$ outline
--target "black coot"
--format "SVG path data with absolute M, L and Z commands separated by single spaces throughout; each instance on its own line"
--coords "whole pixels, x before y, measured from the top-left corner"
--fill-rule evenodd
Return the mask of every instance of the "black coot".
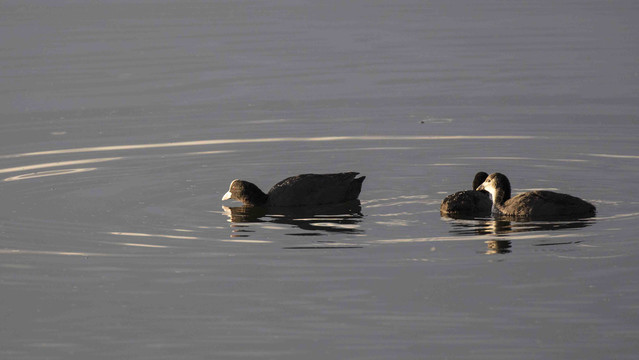
M 483 183 L 488 176 L 487 172 L 478 172 L 475 176 L 472 185 L 473 190 L 459 191 L 453 194 L 448 195 L 442 202 L 440 208 L 440 212 L 445 215 L 478 216 L 484 215 L 487 216 L 491 214 L 492 202 L 487 191 L 476 191 L 475 189 Z
M 357 199 L 365 177 L 356 178 L 358 172 L 347 172 L 331 174 L 305 174 L 289 177 L 274 185 L 266 194 L 255 185 L 247 181 L 236 179 L 231 182 L 228 192 L 223 196 L 222 200 L 233 199 L 238 200 L 248 205 L 276 207 L 310 206 L 341 203 Z
M 507 177 L 500 173 L 492 173 L 476 190 L 484 190 L 490 192 L 493 202 L 492 214 L 531 219 L 551 219 L 578 218 L 594 216 L 596 211 L 595 206 L 579 198 L 566 194 L 558 193 L 550 191 L 538 190 L 523 193 L 511 198 L 511 188 L 510 183 Z

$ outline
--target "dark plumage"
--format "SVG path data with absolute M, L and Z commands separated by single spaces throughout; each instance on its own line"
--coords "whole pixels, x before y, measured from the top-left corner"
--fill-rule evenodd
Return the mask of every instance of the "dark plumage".
M 451 215 L 489 215 L 491 211 L 492 205 L 488 192 L 484 191 L 468 190 L 464 191 L 460 191 L 447 196 L 442 202 L 440 208 L 440 213 Z M 472 186 L 474 190 L 481 185 L 488 176 L 488 174 L 484 172 L 478 172 L 475 176 Z
M 247 205 L 274 207 L 309 206 L 340 203 L 357 199 L 365 177 L 354 178 L 359 174 L 356 172 L 345 172 L 347 173 L 324 174 L 303 174 L 287 178 L 274 185 L 266 194 L 255 185 L 247 181 L 237 179 L 232 181 L 228 191 L 221 200 L 233 199 L 238 200 Z
M 507 177 L 500 173 L 492 173 L 476 190 L 485 190 L 489 192 L 493 200 L 493 207 L 492 212 L 498 215 L 511 216 L 520 218 L 537 219 L 548 219 L 577 218 L 594 216 L 596 211 L 595 206 L 579 198 L 566 194 L 540 190 L 532 191 L 523 193 L 511 198 L 511 188 L 510 183 Z

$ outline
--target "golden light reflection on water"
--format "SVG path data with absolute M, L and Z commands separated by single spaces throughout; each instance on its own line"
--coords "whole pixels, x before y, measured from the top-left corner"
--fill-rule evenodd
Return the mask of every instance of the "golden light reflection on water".
M 219 241 L 222 241 L 220 242 L 240 243 L 259 244 L 263 244 L 274 243 L 271 241 L 265 240 L 261 240 L 241 239 L 224 239 Z
M 360 227 L 358 224 L 343 224 L 332 222 L 309 222 L 309 225 L 314 226 L 320 227 L 324 227 L 336 229 L 356 229 Z
M 60 251 L 46 251 L 32 250 L 10 249 L 0 249 L 0 254 L 9 254 L 32 255 L 48 255 L 71 256 L 114 256 L 110 254 L 95 253 L 85 252 Z
M 423 194 L 418 195 L 405 195 L 387 198 L 375 199 L 371 199 L 362 201 L 362 205 L 364 205 L 367 209 L 393 207 L 411 204 L 422 204 L 426 206 L 428 205 L 439 204 L 439 200 L 431 200 L 429 195 Z M 375 216 L 391 216 L 388 214 L 379 214 Z
M 208 151 L 194 152 L 186 153 L 186 155 L 209 155 L 220 154 L 233 153 L 238 152 L 235 150 L 211 150 L 213 151 Z
M 349 147 L 347 148 L 333 147 L 326 149 L 318 149 L 298 150 L 301 152 L 311 152 L 315 153 L 322 152 L 331 152 L 354 151 L 393 151 L 397 150 L 401 151 L 410 150 L 415 150 L 422 149 L 422 147 L 401 147 L 381 146 L 376 147 L 363 147 L 355 148 Z
M 183 240 L 201 240 L 200 238 L 191 236 L 180 236 L 176 235 L 156 234 L 144 233 L 122 232 L 110 232 L 107 234 L 118 236 L 138 238 L 168 239 Z M 118 242 L 114 243 L 109 241 L 109 244 L 116 245 L 133 247 L 150 248 L 163 249 L 170 248 L 170 246 L 164 245 L 144 243 L 130 242 Z
M 21 180 L 37 178 L 43 177 L 63 175 L 79 173 L 83 172 L 87 172 L 96 170 L 98 168 L 76 168 L 74 169 L 66 169 L 45 171 L 32 173 L 23 174 L 3 179 L 4 182 L 18 181 Z
M 169 246 L 161 245 L 146 244 L 138 243 L 110 243 L 113 244 L 127 246 L 136 247 L 155 248 L 169 248 Z
M 639 217 L 639 212 L 634 212 L 636 213 L 629 213 L 621 214 L 617 214 L 605 217 L 597 217 L 598 220 L 614 220 L 630 218 L 635 217 Z
M 386 226 L 407 226 L 411 225 L 412 222 L 408 220 L 402 219 L 390 219 L 392 220 L 384 221 L 375 221 L 375 224 Z
M 573 159 L 551 158 L 541 158 L 519 157 L 510 157 L 506 156 L 494 157 L 485 157 L 477 156 L 475 157 L 458 157 L 459 159 L 478 160 L 503 160 L 518 161 L 522 160 L 529 161 L 542 161 L 565 162 L 588 162 L 588 160 L 582 159 Z
M 639 155 L 626 155 L 608 154 L 586 154 L 586 155 L 594 157 L 612 158 L 627 159 L 639 159 Z
M 99 158 L 52 162 L 29 165 L 6 168 L 0 169 L 0 173 L 5 173 L 25 171 L 48 168 L 99 163 L 113 161 L 122 159 L 122 157 L 112 157 L 108 158 Z M 64 175 L 92 171 L 96 170 L 98 168 L 93 167 L 91 168 L 73 168 L 57 170 L 51 170 L 28 173 L 18 175 L 6 178 L 3 181 L 7 182 L 44 177 Z
M 268 138 L 226 139 L 215 139 L 177 142 L 142 144 L 120 145 L 74 148 L 43 151 L 5 155 L 1 155 L 0 159 L 50 155 L 92 152 L 101 152 L 163 148 L 217 145 L 260 143 L 295 142 L 327 142 L 350 141 L 368 141 L 391 140 L 408 141 L 431 140 L 499 140 L 506 139 L 510 140 L 523 139 L 537 139 L 541 138 L 537 136 L 513 135 L 496 135 L 474 136 L 455 135 L 445 136 L 387 136 L 375 135 L 373 136 L 340 136 L 318 137 L 290 137 Z
M 201 238 L 192 236 L 167 235 L 163 234 L 153 234 L 143 233 L 121 232 L 109 232 L 110 235 L 122 236 L 139 237 L 147 237 L 162 238 L 171 239 L 194 240 L 202 240 Z
M 172 235 L 162 234 L 139 233 L 127 232 L 111 232 L 108 234 L 117 236 L 136 237 L 161 238 L 162 239 L 189 240 L 212 240 L 199 237 L 191 236 Z M 263 244 L 270 243 L 273 241 L 264 240 L 242 239 L 221 239 L 217 241 L 226 242 L 255 244 Z M 168 248 L 171 246 L 139 243 L 132 243 L 111 243 L 114 244 L 137 247 L 160 248 Z M 173 229 L 176 231 L 189 232 L 192 230 L 178 229 Z
M 486 240 L 486 235 L 467 236 L 463 235 L 464 236 L 444 236 L 434 237 L 412 238 L 386 239 L 372 241 L 373 243 L 386 244 L 417 243 L 428 242 L 457 241 L 467 241 Z M 556 235 L 542 234 L 522 234 L 520 235 L 509 235 L 503 239 L 506 240 L 519 240 L 542 239 L 571 238 L 589 236 L 586 234 L 560 234 Z
M 123 157 L 111 157 L 109 158 L 101 158 L 87 159 L 68 161 L 64 161 L 44 163 L 31 165 L 22 166 L 0 169 L 0 173 L 6 173 L 13 172 L 26 171 L 45 168 L 58 167 L 89 164 L 119 160 Z
M 552 256 L 559 258 L 575 260 L 588 260 L 607 259 L 618 258 L 627 256 L 631 256 L 628 254 L 611 255 L 593 256 L 570 256 L 558 254 L 552 254 Z

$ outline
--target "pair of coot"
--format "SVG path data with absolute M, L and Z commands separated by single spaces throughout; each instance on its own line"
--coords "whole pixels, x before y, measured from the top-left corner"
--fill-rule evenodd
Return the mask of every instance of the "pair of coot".
M 461 191 L 447 196 L 439 207 L 442 214 L 457 216 L 483 216 L 492 214 L 499 216 L 532 219 L 575 218 L 594 216 L 596 211 L 595 206 L 579 198 L 566 194 L 543 190 L 538 190 L 526 192 L 511 197 L 511 186 L 509 180 L 504 174 L 496 173 L 489 175 L 484 172 L 478 172 L 475 177 L 473 183 L 473 190 Z
M 511 198 L 511 187 L 508 178 L 499 172 L 488 175 L 484 172 L 478 172 L 473 182 L 473 190 L 463 191 L 447 196 L 443 201 L 440 208 L 442 213 L 456 215 L 497 215 L 532 218 L 587 217 L 595 214 L 595 206 L 574 196 L 548 191 L 538 190 L 523 193 Z M 235 199 L 249 205 L 272 207 L 310 206 L 341 203 L 358 199 L 365 176 L 357 178 L 358 172 L 346 172 L 330 174 L 305 174 L 289 177 L 276 184 L 266 193 L 250 182 L 237 179 L 231 182 L 228 192 L 223 196 L 222 200 Z

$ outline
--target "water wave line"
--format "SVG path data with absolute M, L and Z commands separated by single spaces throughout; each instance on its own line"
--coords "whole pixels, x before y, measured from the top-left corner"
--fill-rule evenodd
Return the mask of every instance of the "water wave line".
M 4 173 L 24 171 L 46 168 L 67 166 L 89 164 L 103 162 L 113 161 L 122 159 L 122 157 L 113 157 L 109 158 L 103 158 L 87 159 L 68 161 L 62 161 L 46 163 L 31 165 L 21 166 L 9 168 L 0 169 L 0 173 Z
M 521 157 L 499 156 L 497 157 L 494 156 L 490 157 L 459 157 L 459 159 L 478 160 L 520 160 L 543 161 L 567 162 L 587 162 L 587 160 L 581 159 L 577 159 L 547 158 L 541 158 Z
M 32 250 L 10 249 L 0 249 L 0 255 L 50 255 L 73 256 L 81 256 L 85 257 L 92 256 L 113 256 L 109 254 L 97 253 L 84 252 L 62 251 L 46 251 Z
M 5 155 L 0 155 L 0 159 L 15 158 L 48 155 L 53 155 L 77 153 L 92 152 L 104 152 L 126 150 L 132 150 L 162 148 L 181 147 L 213 145 L 241 144 L 256 143 L 297 142 L 324 142 L 351 141 L 364 141 L 397 140 L 409 141 L 422 140 L 500 140 L 507 139 L 511 140 L 524 139 L 536 139 L 541 137 L 536 136 L 514 135 L 470 135 L 472 136 L 462 135 L 438 136 L 437 135 L 411 136 L 394 136 L 372 135 L 370 136 L 337 136 L 315 137 L 291 137 L 269 138 L 237 139 L 214 139 L 163 143 L 120 145 L 89 147 L 52 150 Z
M 172 235 L 158 234 L 136 233 L 128 232 L 110 232 L 107 234 L 119 236 L 140 237 L 148 237 L 161 238 L 172 239 L 193 240 L 200 240 L 200 237 Z
M 587 155 L 595 157 L 611 158 L 626 159 L 639 159 L 639 155 L 628 155 L 610 154 L 587 154 Z
M 92 171 L 97 170 L 97 168 L 73 168 L 71 169 L 66 169 L 43 171 L 39 172 L 29 173 L 19 175 L 6 178 L 2 181 L 9 182 L 44 177 L 64 175 L 73 174 Z
M 126 246 L 135 247 L 155 248 L 169 248 L 168 246 L 160 245 L 145 244 L 137 243 L 114 243 L 114 244 Z
M 486 235 L 476 235 L 474 236 L 443 236 L 435 237 L 413 238 L 403 238 L 391 239 L 373 240 L 372 243 L 385 244 L 416 243 L 429 242 L 438 242 L 461 241 L 487 240 Z M 488 240 L 526 240 L 537 239 L 560 238 L 568 238 L 589 236 L 590 235 L 570 234 L 560 234 L 556 235 L 540 234 L 527 234 L 525 235 L 509 235 L 505 237 L 495 238 Z

